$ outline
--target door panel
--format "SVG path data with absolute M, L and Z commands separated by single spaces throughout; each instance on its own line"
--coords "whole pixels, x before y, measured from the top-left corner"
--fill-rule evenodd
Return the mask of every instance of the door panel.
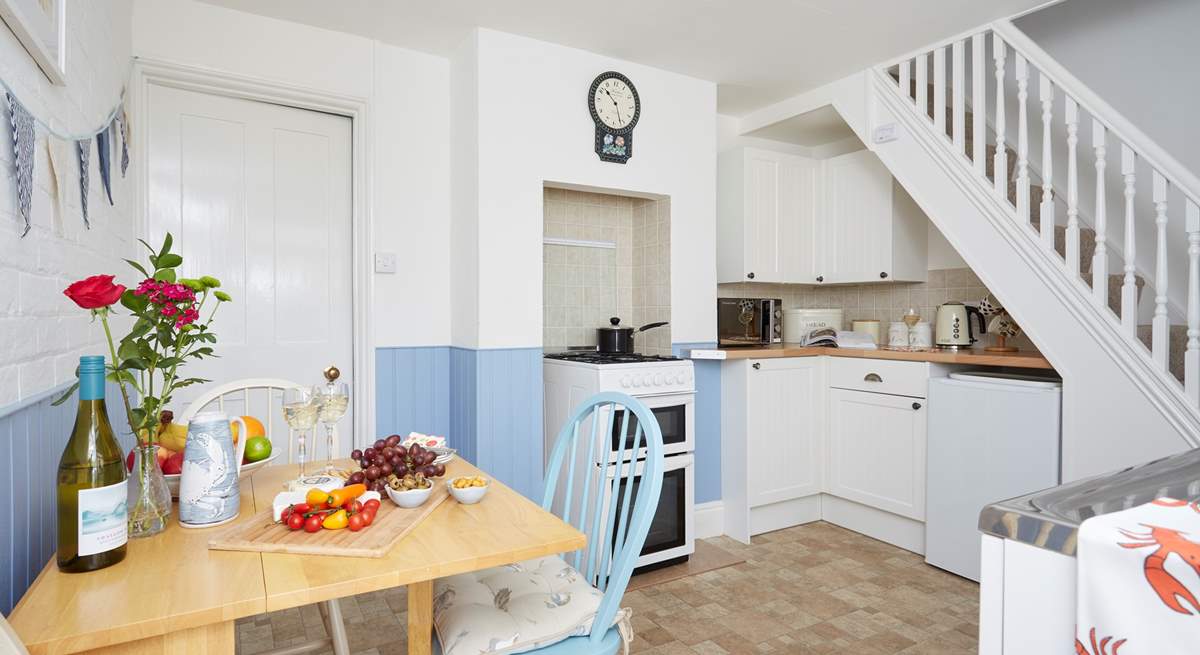
M 816 203 L 818 166 L 815 161 L 799 157 L 789 157 L 779 167 L 779 266 L 781 270 L 781 281 L 797 283 L 812 283 L 817 275 L 815 258 L 816 252 Z
M 831 389 L 829 393 L 829 493 L 873 507 L 918 520 L 924 520 L 925 496 L 926 413 L 923 400 L 900 396 L 839 389 Z
M 801 497 L 821 492 L 821 438 L 824 410 L 824 384 L 820 358 L 782 358 L 749 362 L 747 391 L 749 400 L 747 421 L 748 473 L 748 504 L 752 507 Z
M 780 274 L 778 256 L 779 205 L 778 200 L 779 189 L 778 162 L 775 158 L 765 153 L 748 153 L 746 161 L 748 182 L 747 193 L 750 210 L 746 222 L 747 268 L 754 273 L 756 282 L 778 282 Z
M 244 378 L 280 378 L 307 385 L 321 382 L 321 369 L 332 364 L 341 368 L 343 379 L 353 384 L 351 278 L 351 123 L 348 118 L 276 105 L 151 85 L 147 131 L 149 183 L 147 192 L 148 224 L 146 240 L 155 245 L 170 231 L 185 262 L 180 272 L 183 276 L 214 275 L 235 301 L 221 307 L 214 322 L 219 357 L 189 364 L 187 372 L 221 383 Z M 171 408 L 181 411 L 206 388 L 199 386 L 179 390 Z M 339 450 L 349 452 L 352 418 L 348 415 L 339 424 L 342 437 Z M 317 456 L 324 457 L 324 439 L 318 439 Z M 231 414 L 242 410 L 226 407 Z
M 891 269 L 891 175 L 874 154 L 868 151 L 861 151 L 829 159 L 825 162 L 824 245 L 821 267 L 826 282 L 851 282 L 880 281 L 879 273 Z

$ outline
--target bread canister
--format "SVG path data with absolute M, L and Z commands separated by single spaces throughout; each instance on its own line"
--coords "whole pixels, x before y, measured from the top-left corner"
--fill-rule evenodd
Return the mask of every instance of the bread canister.
M 815 329 L 829 327 L 839 330 L 843 329 L 843 310 L 835 308 L 825 308 L 821 309 L 788 309 L 783 312 L 783 342 L 796 343 L 801 341 L 805 335 Z

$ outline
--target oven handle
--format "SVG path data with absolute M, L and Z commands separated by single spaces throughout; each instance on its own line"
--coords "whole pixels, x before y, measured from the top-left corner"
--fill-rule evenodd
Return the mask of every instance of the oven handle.
M 664 456 L 664 473 L 695 466 L 693 453 L 680 453 L 682 454 L 668 455 Z M 615 466 L 615 462 L 609 462 L 605 476 L 606 479 L 611 480 L 614 476 Z M 638 464 L 634 470 L 634 475 L 641 475 L 644 469 L 644 459 L 639 459 Z M 627 462 L 623 462 L 623 468 L 627 467 Z M 596 462 L 595 466 L 599 467 L 600 463 Z

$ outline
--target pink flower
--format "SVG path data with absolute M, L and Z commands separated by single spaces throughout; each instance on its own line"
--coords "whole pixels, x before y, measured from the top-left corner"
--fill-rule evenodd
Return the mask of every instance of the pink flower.
M 176 314 L 178 310 L 175 306 L 170 304 L 165 304 L 161 309 L 161 314 L 164 316 L 172 316 Z
M 194 308 L 189 307 L 180 314 L 175 323 L 175 328 L 181 328 L 196 321 L 199 317 L 198 311 Z
M 151 278 L 147 278 L 140 283 L 135 291 L 134 290 L 135 295 L 146 295 L 158 290 L 159 282 Z

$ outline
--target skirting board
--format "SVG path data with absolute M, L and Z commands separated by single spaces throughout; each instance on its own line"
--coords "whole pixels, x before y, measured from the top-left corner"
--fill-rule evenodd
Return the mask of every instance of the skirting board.
M 749 520 L 751 536 L 821 520 L 822 516 L 822 507 L 820 495 L 814 495 L 806 497 L 788 500 L 751 508 Z
M 925 549 L 925 528 L 924 523 L 837 497 L 824 494 L 821 501 L 821 518 L 828 522 L 922 555 Z
M 724 534 L 724 510 L 722 501 L 712 501 L 695 505 L 693 517 L 694 521 L 694 538 L 702 539 L 720 536 Z

